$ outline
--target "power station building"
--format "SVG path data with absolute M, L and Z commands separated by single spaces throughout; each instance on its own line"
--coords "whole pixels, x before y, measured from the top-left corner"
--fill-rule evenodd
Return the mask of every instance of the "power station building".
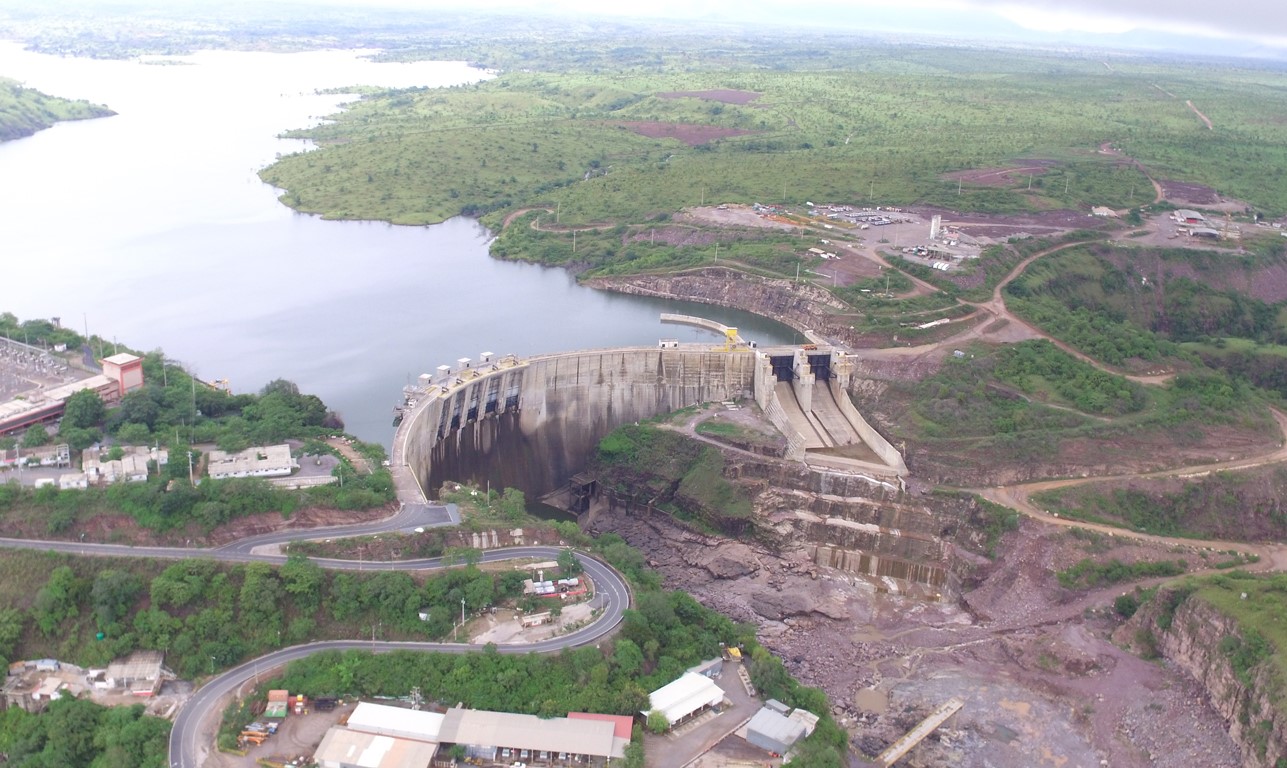
M 0 435 L 25 429 L 40 423 L 54 420 L 62 416 L 68 399 L 81 390 L 94 390 L 106 405 L 116 404 L 128 392 L 141 388 L 144 384 L 142 360 L 134 355 L 121 353 L 102 360 L 103 373 L 48 389 L 35 389 L 0 405 Z

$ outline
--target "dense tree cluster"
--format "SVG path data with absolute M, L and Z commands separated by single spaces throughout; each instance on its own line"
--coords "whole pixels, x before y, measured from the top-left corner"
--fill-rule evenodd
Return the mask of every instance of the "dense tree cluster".
M 86 700 L 64 698 L 52 702 L 44 713 L 34 715 L 14 706 L 0 713 L 0 749 L 5 765 L 14 768 L 163 768 L 167 765 L 170 723 L 162 718 L 146 716 L 142 704 L 125 707 L 105 707 Z
M 439 639 L 450 635 L 459 619 L 462 598 L 469 615 L 521 595 L 523 575 L 519 570 L 494 574 L 469 566 L 439 573 L 421 582 L 404 572 L 351 573 L 326 571 L 302 556 L 294 556 L 278 569 L 262 563 L 228 566 L 209 560 L 184 560 L 160 569 L 158 564 L 111 564 L 99 570 L 97 561 L 74 560 L 53 568 L 26 608 L 0 608 L 0 660 L 52 656 L 95 667 L 137 649 L 161 650 L 167 654 L 167 665 L 184 677 L 196 677 L 283 646 L 324 637 L 378 636 L 383 639 Z
M 1025 392 L 1038 392 L 1047 386 L 1060 398 L 1086 413 L 1120 415 L 1141 410 L 1147 404 L 1147 397 L 1142 387 L 1120 376 L 1102 371 L 1063 352 L 1046 340 L 1035 340 L 1009 346 L 999 352 L 994 371 L 998 378 L 1014 384 Z

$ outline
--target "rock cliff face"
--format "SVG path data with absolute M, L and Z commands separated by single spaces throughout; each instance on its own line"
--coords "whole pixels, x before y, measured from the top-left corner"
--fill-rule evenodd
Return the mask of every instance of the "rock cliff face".
M 741 271 L 716 267 L 711 267 L 674 274 L 628 276 L 588 280 L 585 285 L 629 294 L 681 299 L 748 310 L 777 320 L 797 330 L 810 329 L 828 337 L 848 342 L 857 340 L 849 321 L 839 314 L 849 308 L 827 291 L 809 284 L 749 275 Z
M 1198 597 L 1187 594 L 1187 590 L 1171 588 L 1160 592 L 1141 607 L 1134 617 L 1118 630 L 1113 639 L 1132 650 L 1147 656 L 1160 654 L 1194 677 L 1206 691 L 1214 708 L 1225 718 L 1231 736 L 1242 751 L 1244 765 L 1248 768 L 1282 768 L 1287 765 L 1287 715 L 1274 701 L 1281 698 L 1280 684 L 1274 677 L 1273 659 L 1268 658 L 1237 670 L 1234 660 L 1248 639 L 1238 623 Z
M 897 482 L 811 468 L 798 463 L 775 461 L 727 451 L 723 470 L 724 478 L 739 485 L 751 500 L 755 511 L 749 520 L 739 520 L 739 531 L 724 530 L 773 551 L 807 559 L 814 565 L 868 579 L 878 588 L 948 599 L 974 580 L 977 568 L 988 561 L 980 555 L 987 549 L 978 504 L 967 498 L 911 494 L 901 490 Z M 650 477 L 614 477 L 615 491 L 604 491 L 602 513 L 620 518 L 637 517 L 649 519 L 666 513 L 632 499 L 651 499 L 658 493 Z M 696 518 L 704 517 L 692 502 L 676 495 L 668 500 Z M 603 530 L 635 530 L 619 518 L 615 523 L 601 522 Z M 594 525 L 599 514 L 592 512 L 587 523 Z M 650 552 L 639 540 L 626 539 Z

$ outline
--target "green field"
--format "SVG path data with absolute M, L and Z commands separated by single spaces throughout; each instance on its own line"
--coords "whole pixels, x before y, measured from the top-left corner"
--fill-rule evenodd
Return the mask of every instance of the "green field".
M 1268 71 L 1194 69 L 1140 60 L 1108 73 L 1097 61 L 1046 55 L 867 47 L 816 60 L 799 58 L 785 45 L 752 58 L 719 57 L 702 68 L 667 66 L 662 55 L 652 67 L 580 69 L 575 61 L 540 61 L 547 71 L 510 71 L 478 85 L 433 90 L 415 89 L 371 94 L 327 124 L 299 133 L 324 143 L 321 151 L 285 157 L 262 173 L 265 179 L 288 190 L 282 198 L 292 207 L 333 217 L 429 224 L 456 214 L 500 213 L 531 205 L 558 207 L 562 224 L 638 223 L 703 202 L 802 203 L 805 199 L 894 204 L 927 203 L 969 210 L 1002 211 L 1099 205 L 1119 207 L 1152 202 L 1152 188 L 1137 167 L 1098 148 L 1109 142 L 1160 177 L 1202 182 L 1272 213 L 1287 211 L 1287 194 L 1272 170 L 1287 162 L 1287 126 L 1273 118 L 1287 108 L 1287 78 Z M 620 126 L 629 121 L 748 132 L 688 145 L 673 138 L 647 138 Z M 944 173 L 1009 165 L 1037 168 L 994 186 L 955 182 Z M 662 93 L 730 89 L 749 93 L 743 104 L 692 97 L 664 98 Z M 1208 132 L 1184 105 L 1191 98 L 1222 127 Z M 1185 98 L 1167 97 L 1155 84 Z M 483 218 L 495 228 L 499 216 Z
M 16 81 L 0 77 L 0 142 L 24 137 L 51 126 L 60 121 L 86 119 L 114 115 L 113 111 L 103 106 L 91 104 L 83 100 L 69 100 L 51 96 L 23 86 Z

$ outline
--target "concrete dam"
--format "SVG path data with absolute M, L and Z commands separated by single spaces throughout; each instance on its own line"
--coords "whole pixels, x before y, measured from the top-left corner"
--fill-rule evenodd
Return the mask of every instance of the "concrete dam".
M 684 344 L 664 339 L 656 346 L 571 352 L 522 358 L 484 353 L 477 360 L 461 359 L 407 386 L 391 462 L 400 491 L 417 490 L 422 498 L 433 498 L 444 481 L 455 480 L 523 489 L 529 496 L 550 491 L 584 468 L 600 439 L 616 428 L 699 403 L 752 398 L 788 441 L 787 459 L 839 470 L 886 476 L 906 474 L 902 456 L 856 411 L 846 392 L 850 367 L 845 352 L 795 347 L 759 349 L 736 338 L 733 328 L 727 344 Z

